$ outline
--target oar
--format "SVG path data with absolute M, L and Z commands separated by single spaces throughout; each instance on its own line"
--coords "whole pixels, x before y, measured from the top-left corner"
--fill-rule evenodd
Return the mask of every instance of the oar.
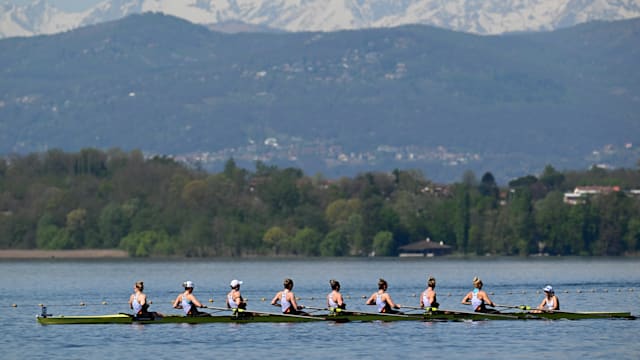
M 321 317 L 306 315 L 287 314 L 285 313 L 277 313 L 258 311 L 250 310 L 252 311 L 245 310 L 242 312 L 248 312 L 260 315 L 280 316 L 296 318 L 308 319 L 319 320 L 325 320 L 325 318 Z
M 414 310 L 421 310 L 425 312 L 429 312 L 440 311 L 440 309 L 436 307 L 422 307 L 405 305 L 401 305 L 400 307 Z
M 219 307 L 211 306 L 204 306 L 204 308 L 215 310 L 216 310 L 216 314 L 217 312 L 226 311 L 232 311 L 236 309 L 228 308 Z M 243 309 L 238 309 L 238 311 L 242 310 Z
M 373 312 L 353 311 L 349 311 L 353 314 L 373 315 L 377 315 L 395 317 L 401 317 L 405 318 L 414 317 L 417 315 L 399 314 L 388 313 L 374 312 Z
M 414 309 L 417 310 L 434 311 L 439 309 L 436 307 L 423 307 L 404 305 L 399 306 L 402 308 Z
M 324 320 L 324 318 L 314 317 L 316 316 L 298 315 L 292 314 L 276 313 L 260 311 L 252 310 L 240 309 L 236 309 L 216 307 L 210 307 L 206 306 L 204 307 L 220 311 L 237 311 L 237 313 L 245 313 L 262 315 L 281 316 L 297 318 L 301 318 L 319 320 Z
M 495 307 L 510 308 L 522 310 L 531 310 L 533 309 L 529 306 L 525 305 L 516 305 L 518 306 L 512 305 L 507 305 L 495 304 L 494 308 Z
M 402 314 L 380 313 L 366 312 L 355 310 L 346 310 L 338 308 L 339 309 L 335 309 L 335 312 L 338 313 L 352 314 L 375 315 L 392 316 L 405 317 L 409 317 L 412 315 Z M 309 306 L 305 308 L 307 308 L 316 310 L 320 310 L 331 311 L 327 308 L 324 308 Z
M 323 311 L 327 311 L 331 312 L 332 310 L 328 308 L 317 307 L 311 306 L 304 306 L 304 309 L 309 309 L 313 311 L 311 312 Z
M 485 315 L 488 317 L 498 318 L 511 319 L 518 319 L 518 316 L 512 314 L 506 313 L 491 313 L 471 312 L 455 310 L 451 310 L 439 309 L 439 312 L 446 314 L 461 315 L 467 315 L 472 316 L 481 317 Z

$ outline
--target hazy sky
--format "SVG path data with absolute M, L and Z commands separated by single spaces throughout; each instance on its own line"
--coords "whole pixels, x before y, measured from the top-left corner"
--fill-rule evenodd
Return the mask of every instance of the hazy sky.
M 47 2 L 51 4 L 60 9 L 67 11 L 74 11 L 85 10 L 90 7 L 104 0 L 47 0 Z M 0 3 L 11 3 L 21 5 L 25 5 L 33 2 L 33 0 L 0 0 Z

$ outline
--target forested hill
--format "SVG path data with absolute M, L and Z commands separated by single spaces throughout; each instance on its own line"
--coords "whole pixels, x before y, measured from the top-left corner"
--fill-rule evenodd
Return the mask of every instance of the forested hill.
M 258 162 L 254 170 L 241 169 L 230 159 L 221 173 L 210 174 L 189 168 L 168 158 L 145 159 L 139 151 L 128 152 L 85 149 L 78 153 L 65 153 L 58 150 L 0 159 L 0 248 L 74 249 L 79 248 L 123 248 L 134 256 L 256 256 L 338 256 L 395 255 L 399 246 L 427 238 L 443 242 L 461 254 L 523 255 L 545 253 L 556 255 L 612 255 L 637 254 L 640 249 L 640 197 L 631 190 L 640 189 L 640 172 L 636 170 L 608 171 L 596 168 L 585 172 L 559 172 L 549 165 L 540 176 L 524 176 L 511 182 L 508 188 L 498 186 L 489 171 L 479 179 L 469 172 L 462 183 L 436 185 L 417 171 L 367 172 L 354 177 L 331 181 L 318 176 L 310 177 L 299 169 L 274 167 Z M 563 203 L 563 193 L 574 189 L 578 185 L 615 185 L 617 190 L 599 196 L 585 197 L 576 206 Z
M 492 168 L 501 183 L 525 173 L 539 173 L 546 163 L 561 169 L 582 169 L 595 163 L 632 167 L 638 159 L 640 97 L 640 20 L 588 24 L 549 33 L 478 36 L 422 26 L 325 33 L 221 34 L 167 15 L 144 14 L 51 36 L 0 40 L 0 153 L 43 151 L 54 147 L 75 152 L 85 147 L 141 149 L 146 153 L 187 156 L 208 168 L 220 168 L 230 155 L 246 167 L 256 159 L 283 166 L 296 166 L 310 173 L 351 174 L 370 169 L 417 168 L 440 181 L 458 179 L 467 168 L 480 173 Z

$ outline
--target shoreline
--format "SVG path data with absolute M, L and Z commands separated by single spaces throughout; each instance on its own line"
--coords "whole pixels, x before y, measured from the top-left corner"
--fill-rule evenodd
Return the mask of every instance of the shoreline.
M 72 260 L 77 259 L 127 259 L 150 260 L 183 260 L 187 259 L 194 260 L 221 259 L 250 260 L 309 260 L 336 259 L 336 258 L 290 256 L 259 256 L 255 255 L 249 256 L 227 257 L 222 256 L 198 257 L 181 257 L 177 256 L 161 257 L 152 257 L 139 258 L 131 257 L 126 251 L 118 249 L 83 249 L 61 250 L 23 249 L 0 249 L 0 260 L 26 260 L 49 259 L 68 259 Z M 508 260 L 522 257 L 516 256 L 466 256 L 453 254 L 455 255 L 428 257 L 399 257 L 395 256 L 387 257 L 357 257 L 350 256 L 340 257 L 340 259 L 347 260 L 355 260 L 370 259 L 396 261 L 410 261 L 423 259 L 425 261 L 468 260 L 481 261 L 493 261 Z M 640 253 L 632 253 L 618 256 L 547 256 L 531 255 L 524 258 L 532 260 L 541 259 L 558 260 L 600 258 L 625 259 L 635 259 L 640 258 Z
M 37 249 L 29 250 L 24 250 L 0 249 L 0 259 L 50 259 L 54 258 L 59 259 L 95 259 L 130 258 L 126 251 L 115 249 L 89 249 L 67 250 L 41 250 Z

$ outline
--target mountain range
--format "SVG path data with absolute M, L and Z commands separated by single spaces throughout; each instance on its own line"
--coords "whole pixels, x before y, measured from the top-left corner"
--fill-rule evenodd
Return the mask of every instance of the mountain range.
M 430 25 L 457 31 L 479 34 L 499 34 L 509 32 L 525 32 L 557 29 L 595 20 L 616 20 L 640 17 L 640 0 L 485 0 L 479 1 L 457 0 L 283 0 L 105 0 L 81 12 L 65 12 L 53 6 L 46 0 L 36 0 L 28 5 L 18 6 L 6 1 L 0 5 L 0 37 L 30 36 L 41 34 L 52 34 L 106 21 L 119 19 L 128 15 L 145 12 L 158 12 L 182 18 L 197 24 L 210 25 L 241 22 L 252 26 L 233 28 L 238 31 L 258 31 L 266 29 L 275 29 L 287 31 L 329 31 L 386 27 L 394 27 L 410 24 Z
M 547 163 L 564 170 L 593 166 L 634 166 L 640 157 L 638 146 L 640 134 L 640 19 L 590 23 L 552 32 L 482 36 L 417 25 L 399 27 L 331 32 L 271 33 L 220 33 L 172 16 L 147 13 L 53 35 L 0 40 L 0 154 L 25 153 L 56 148 L 73 151 L 86 147 L 140 149 L 149 154 L 169 155 L 211 169 L 220 168 L 230 156 L 242 165 L 252 166 L 256 160 L 337 176 L 352 175 L 362 170 L 421 169 L 431 179 L 443 181 L 458 179 L 465 170 L 492 171 L 498 182 L 541 171 Z

